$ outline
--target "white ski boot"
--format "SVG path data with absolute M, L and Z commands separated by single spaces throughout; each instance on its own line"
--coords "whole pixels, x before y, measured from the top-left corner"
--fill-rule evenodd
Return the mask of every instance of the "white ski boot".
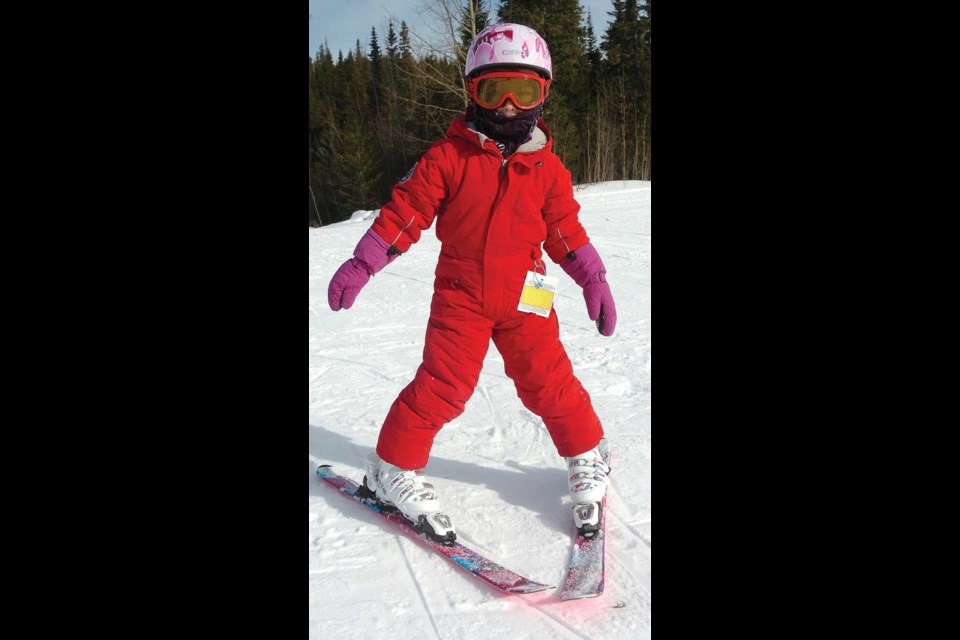
M 456 534 L 450 518 L 440 510 L 439 498 L 432 484 L 425 482 L 425 475 L 422 469 L 411 470 L 401 469 L 380 459 L 375 452 L 368 455 L 364 481 L 357 495 L 374 500 L 385 508 L 398 511 L 410 523 L 413 528 L 435 541 L 448 546 L 452 545 L 456 539 Z
M 594 536 L 600 528 L 601 512 L 601 504 L 609 483 L 607 476 L 610 470 L 603 460 L 598 446 L 577 456 L 565 457 L 569 471 L 569 494 L 572 500 L 575 523 L 579 534 L 588 538 Z

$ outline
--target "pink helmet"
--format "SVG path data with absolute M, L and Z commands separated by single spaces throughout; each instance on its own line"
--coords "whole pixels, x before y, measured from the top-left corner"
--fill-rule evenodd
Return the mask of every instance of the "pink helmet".
M 550 53 L 546 43 L 537 32 L 526 26 L 513 23 L 499 23 L 487 27 L 477 34 L 467 52 L 464 75 L 469 76 L 490 67 L 515 68 L 526 68 L 533 69 L 548 79 L 552 79 L 552 62 Z

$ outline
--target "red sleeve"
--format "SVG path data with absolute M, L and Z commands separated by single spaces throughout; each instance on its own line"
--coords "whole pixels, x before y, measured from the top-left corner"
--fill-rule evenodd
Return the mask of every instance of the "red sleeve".
M 422 230 L 429 228 L 447 196 L 447 163 L 443 154 L 444 140 L 433 145 L 398 183 L 393 188 L 390 201 L 383 205 L 371 228 L 389 244 L 393 245 L 403 254 L 419 240 Z
M 558 263 L 569 253 L 589 242 L 589 238 L 578 217 L 580 206 L 574 197 L 571 174 L 557 157 L 553 156 L 555 160 L 554 180 L 548 189 L 542 211 L 547 230 L 547 237 L 543 245 L 544 250 L 554 262 Z

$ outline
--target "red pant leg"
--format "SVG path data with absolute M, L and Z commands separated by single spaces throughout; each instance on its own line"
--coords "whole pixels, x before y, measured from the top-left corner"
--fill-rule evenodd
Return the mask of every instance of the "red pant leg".
M 506 374 L 514 381 L 518 395 L 525 407 L 542 418 L 560 456 L 573 456 L 595 447 L 603 436 L 601 423 L 593 408 L 589 395 L 575 376 L 569 359 L 560 341 L 556 311 L 552 311 L 548 318 L 517 311 L 517 316 L 496 325 L 493 332 L 493 342 L 504 359 Z
M 377 454 L 384 460 L 401 468 L 417 470 L 426 466 L 435 436 L 444 425 L 459 416 L 475 389 L 490 340 L 492 323 L 465 306 L 449 303 L 456 300 L 456 292 L 444 292 L 444 295 L 435 295 L 426 333 L 423 360 L 412 382 L 402 391 L 391 407 L 381 429 L 377 446 Z

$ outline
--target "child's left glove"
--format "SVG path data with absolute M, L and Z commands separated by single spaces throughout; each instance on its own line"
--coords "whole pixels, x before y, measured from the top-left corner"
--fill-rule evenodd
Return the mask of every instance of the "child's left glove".
M 596 249 L 590 242 L 575 250 L 573 258 L 565 257 L 560 261 L 560 266 L 578 284 L 582 287 L 589 318 L 596 321 L 598 331 L 605 336 L 611 336 L 615 329 L 617 317 L 615 305 L 610 288 L 605 279 L 606 270 Z
M 370 277 L 378 272 L 395 259 L 400 253 L 389 254 L 390 246 L 371 228 L 366 233 L 355 248 L 354 257 L 343 264 L 334 275 L 328 287 L 328 304 L 332 310 L 349 309 L 353 304 L 361 288 L 369 281 Z

